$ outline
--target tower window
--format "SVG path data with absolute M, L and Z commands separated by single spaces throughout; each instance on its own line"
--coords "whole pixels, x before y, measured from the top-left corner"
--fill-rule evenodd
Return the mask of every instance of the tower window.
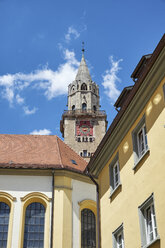
M 81 90 L 87 90 L 87 86 L 84 82 L 81 86 Z
M 94 104 L 93 109 L 95 112 L 96 110 L 96 106 Z
M 73 105 L 72 108 L 72 110 L 75 110 L 75 105 Z
M 83 150 L 83 156 L 86 157 L 87 157 L 87 150 Z
M 93 138 L 90 138 L 90 142 L 94 141 L 93 140 Z
M 82 105 L 82 110 L 86 110 L 87 109 L 87 105 L 88 104 L 84 103 Z

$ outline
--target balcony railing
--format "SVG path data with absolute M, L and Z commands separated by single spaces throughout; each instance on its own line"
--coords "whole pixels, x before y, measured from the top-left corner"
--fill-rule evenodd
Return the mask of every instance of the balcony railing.
M 106 116 L 106 112 L 103 110 L 93 110 L 89 109 L 85 110 L 79 109 L 75 109 L 77 110 L 64 110 L 64 111 L 63 115 L 66 116 L 73 115 L 71 116 L 76 115 L 81 115 L 79 114 L 84 115 L 93 115 L 102 116 Z

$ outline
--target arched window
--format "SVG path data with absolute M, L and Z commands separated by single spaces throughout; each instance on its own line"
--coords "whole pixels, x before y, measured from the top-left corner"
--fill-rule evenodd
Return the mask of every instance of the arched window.
M 44 248 L 44 232 L 45 214 L 45 208 L 41 203 L 37 202 L 33 202 L 27 206 L 25 214 L 25 219 L 24 238 L 24 243 L 23 248 L 38 247 L 42 248 L 43 246 Z
M 96 222 L 95 215 L 90 209 L 86 208 L 81 211 L 81 248 L 96 248 Z
M 6 248 L 7 247 L 8 231 L 9 219 L 10 211 L 10 207 L 4 202 L 0 202 L 0 247 Z
M 72 110 L 75 110 L 75 105 L 73 105 L 72 108 Z
M 95 112 L 96 110 L 96 106 L 94 104 L 93 109 Z
M 82 110 L 86 110 L 87 109 L 87 105 L 88 104 L 84 103 L 82 105 Z
M 84 82 L 81 86 L 81 90 L 87 90 L 87 86 Z

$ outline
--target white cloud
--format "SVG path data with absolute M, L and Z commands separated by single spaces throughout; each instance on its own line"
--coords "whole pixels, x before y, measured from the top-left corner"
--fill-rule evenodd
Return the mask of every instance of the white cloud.
M 106 70 L 104 75 L 103 76 L 103 81 L 102 85 L 104 86 L 105 92 L 108 96 L 110 100 L 112 103 L 116 100 L 120 93 L 120 92 L 117 88 L 117 82 L 120 82 L 120 80 L 117 75 L 119 71 L 120 69 L 121 71 L 121 67 L 119 67 L 119 63 L 124 60 L 121 59 L 117 61 L 114 61 L 113 56 L 110 56 L 111 68 L 108 70 Z
M 65 40 L 66 42 L 70 42 L 71 41 L 71 37 L 73 37 L 75 39 L 79 38 L 80 34 L 75 28 L 72 27 L 74 26 L 70 26 L 68 29 L 67 34 L 65 34 Z
M 34 108 L 30 110 L 28 106 L 24 106 L 23 108 L 25 115 L 31 115 L 36 113 L 37 109 L 35 106 Z
M 36 129 L 29 134 L 34 135 L 50 135 L 52 132 L 50 130 L 46 129 L 36 130 Z
M 7 99 L 10 105 L 18 104 L 22 105 L 25 114 L 34 114 L 38 109 L 34 108 L 30 111 L 25 104 L 25 99 L 20 96 L 20 93 L 24 91 L 29 87 L 33 90 L 42 90 L 47 99 L 51 99 L 55 97 L 60 95 L 67 94 L 67 90 L 68 84 L 72 82 L 75 78 L 79 64 L 75 57 L 75 53 L 67 49 L 63 49 L 64 59 L 64 63 L 59 65 L 56 71 L 52 71 L 54 70 L 49 69 L 47 65 L 44 67 L 27 74 L 22 73 L 10 74 L 0 76 L 0 93 L 3 98 Z
M 24 98 L 22 98 L 18 93 L 16 96 L 16 100 L 19 105 L 20 103 L 20 105 L 24 103 Z

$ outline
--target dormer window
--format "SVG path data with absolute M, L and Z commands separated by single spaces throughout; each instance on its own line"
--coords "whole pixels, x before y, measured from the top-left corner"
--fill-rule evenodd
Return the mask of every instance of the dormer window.
M 87 86 L 84 82 L 81 86 L 81 90 L 87 90 Z

